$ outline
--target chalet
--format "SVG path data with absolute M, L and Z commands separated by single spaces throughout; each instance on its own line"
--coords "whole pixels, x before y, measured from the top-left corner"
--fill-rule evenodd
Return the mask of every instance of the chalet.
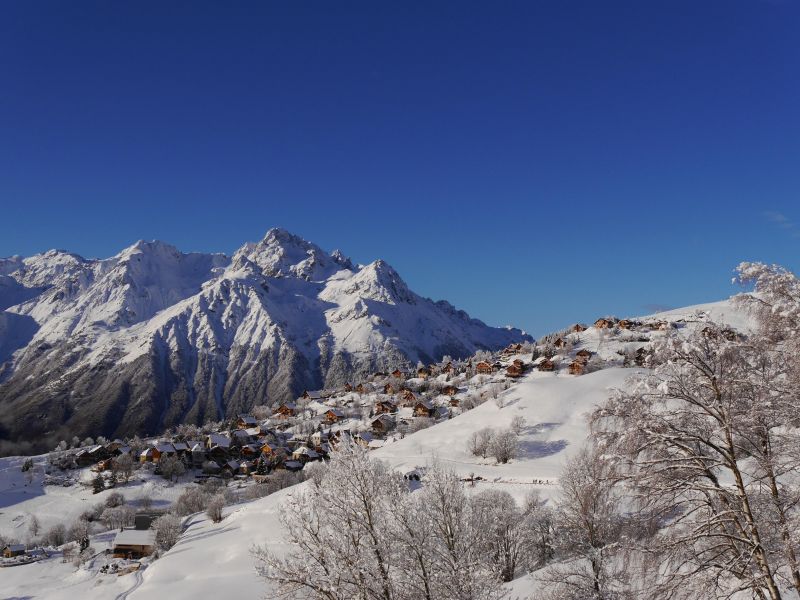
M 275 449 L 275 447 L 272 443 L 264 442 L 260 447 L 261 453 L 268 456 L 273 454 Z
M 363 383 L 360 383 L 356 386 L 355 390 L 357 393 L 362 394 L 366 392 L 366 389 Z
M 394 427 L 395 423 L 394 418 L 389 415 L 385 414 L 381 414 L 374 418 L 371 422 L 371 427 L 374 432 L 379 433 L 385 433 L 389 431 Z
M 111 456 L 118 455 L 121 448 L 126 447 L 122 440 L 116 439 L 113 441 L 109 442 L 105 445 L 105 449 L 107 453 Z
M 155 531 L 151 529 L 144 530 L 130 529 L 124 529 L 117 533 L 112 544 L 112 553 L 114 557 L 123 558 L 140 558 L 152 554 L 155 548 Z
M 486 361 L 482 361 L 477 363 L 475 369 L 477 374 L 492 374 L 493 370 L 493 365 Z
M 346 383 L 344 386 L 344 392 L 349 393 L 353 391 L 353 387 L 350 383 Z
M 226 435 L 218 433 L 210 433 L 206 438 L 206 448 L 211 449 L 217 447 L 221 448 L 227 451 L 231 445 L 231 439 Z
M 505 376 L 511 378 L 516 378 L 520 377 L 524 375 L 524 368 L 516 364 L 512 364 L 506 368 Z
M 609 318 L 600 318 L 594 322 L 594 327 L 598 329 L 606 329 L 613 328 L 614 324 L 613 320 Z
M 139 457 L 140 463 L 153 462 L 158 462 L 161 456 L 161 453 L 156 446 L 149 446 L 140 453 Z
M 385 399 L 376 401 L 374 408 L 375 413 L 379 414 L 384 413 L 392 413 L 397 412 L 398 408 L 396 403 L 394 401 Z
M 559 337 L 553 343 L 553 345 L 557 348 L 564 348 L 567 344 L 567 343 L 563 338 Z
M 320 401 L 323 397 L 321 393 L 317 392 L 311 392 L 306 390 L 301 397 L 306 400 L 315 401 Z
M 404 378 L 405 378 L 405 374 L 399 369 L 396 369 L 390 374 L 394 377 L 399 379 Z
M 277 408 L 275 412 L 278 418 L 284 419 L 295 416 L 296 412 L 296 405 L 292 403 L 286 403 L 281 405 Z
M 174 442 L 172 445 L 176 453 L 180 456 L 190 453 L 190 447 L 187 442 Z
M 618 320 L 617 325 L 619 328 L 628 330 L 634 328 L 637 324 L 634 322 L 630 320 L 626 319 L 623 319 L 619 321 Z
M 240 463 L 236 461 L 231 459 L 226 462 L 222 465 L 222 469 L 223 475 L 228 475 L 233 476 L 239 473 L 240 467 Z
M 423 417 L 431 417 L 435 413 L 434 409 L 432 405 L 429 401 L 425 400 L 418 400 L 414 405 L 414 416 Z
M 576 360 L 569 364 L 568 370 L 570 374 L 575 375 L 580 375 L 584 374 L 586 367 L 586 363 L 580 360 Z
M 584 361 L 588 361 L 591 357 L 593 353 L 585 348 L 580 350 L 576 353 L 576 358 L 581 360 Z
M 369 447 L 370 442 L 374 440 L 373 434 L 369 432 L 363 431 L 365 432 L 358 432 L 353 436 L 353 440 L 358 444 L 366 448 Z
M 413 405 L 416 400 L 416 395 L 410 390 L 406 389 L 401 392 L 401 398 L 403 406 L 409 406 Z
M 195 466 L 201 466 L 206 459 L 207 458 L 206 449 L 204 445 L 196 441 L 191 447 L 191 451 L 192 463 Z
M 291 460 L 287 461 L 283 464 L 284 469 L 293 472 L 299 471 L 303 469 L 303 463 L 296 461 Z
M 390 395 L 395 393 L 395 391 L 396 391 L 394 387 L 391 383 L 386 383 L 383 389 L 383 393 L 386 394 Z
M 96 465 L 92 466 L 91 470 L 95 472 L 103 472 L 111 469 L 112 465 L 113 459 L 109 458 L 104 460 L 99 461 Z
M 245 475 L 249 475 L 255 471 L 256 467 L 255 462 L 251 461 L 244 460 L 239 463 L 238 470 L 240 474 Z
M 417 377 L 422 379 L 426 379 L 431 376 L 431 369 L 427 367 L 420 367 L 417 371 Z
M 306 446 L 299 446 L 292 454 L 292 460 L 298 461 L 302 463 L 306 463 L 310 461 L 317 460 L 320 458 L 318 453 L 314 450 L 310 449 Z
M 335 408 L 331 408 L 324 413 L 325 419 L 328 423 L 335 423 L 340 421 L 345 418 L 344 412 L 342 410 Z
M 452 362 L 449 362 L 443 367 L 442 372 L 444 373 L 451 374 L 456 371 L 453 365 Z
M 231 433 L 232 442 L 239 446 L 245 445 L 251 442 L 253 437 L 247 430 L 243 429 L 237 429 Z
M 446 385 L 441 391 L 442 394 L 452 397 L 456 395 L 458 393 L 458 389 L 456 386 L 450 385 Z
M 167 456 L 171 456 L 173 457 L 177 455 L 177 453 L 174 447 L 171 443 L 165 442 L 160 442 L 155 446 L 159 453 L 159 457 L 158 460 Z
M 586 326 L 582 324 L 576 324 L 571 327 L 571 331 L 574 332 L 579 333 L 587 330 L 587 326 Z
M 258 424 L 257 420 L 253 417 L 248 415 L 239 415 L 237 419 L 236 425 L 238 429 L 246 429 L 257 426 Z
M 26 551 L 25 545 L 21 544 L 9 544 L 4 547 L 2 551 L 2 556 L 5 558 L 12 558 L 17 556 L 21 556 L 25 555 Z
M 256 456 L 261 453 L 261 447 L 257 444 L 247 444 L 241 448 L 241 455 L 244 456 L 252 457 Z
M 555 363 L 549 359 L 545 359 L 538 363 L 537 367 L 539 371 L 547 372 L 551 372 L 555 370 Z
M 213 461 L 223 462 L 227 459 L 229 452 L 229 448 L 217 445 L 213 445 L 207 452 L 207 457 Z

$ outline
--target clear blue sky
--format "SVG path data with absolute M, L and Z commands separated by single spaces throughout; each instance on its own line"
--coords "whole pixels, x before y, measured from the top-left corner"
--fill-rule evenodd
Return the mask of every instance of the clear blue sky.
M 746 258 L 796 266 L 800 233 L 800 3 L 796 0 L 573 2 L 325 2 L 2 2 L 0 13 L 0 256 L 63 248 L 88 256 L 109 256 L 138 239 L 164 239 L 185 250 L 230 252 L 274 226 L 283 226 L 329 249 L 340 247 L 357 262 L 385 258 L 419 293 L 448 300 L 492 324 L 515 324 L 536 333 L 603 314 L 636 315 L 654 305 L 679 306 L 728 296 L 733 266 Z

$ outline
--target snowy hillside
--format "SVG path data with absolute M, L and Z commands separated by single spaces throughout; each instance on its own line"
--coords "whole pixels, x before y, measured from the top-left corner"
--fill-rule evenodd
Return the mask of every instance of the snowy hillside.
M 231 258 L 215 254 L 185 254 L 162 242 L 139 242 L 107 260 L 89 260 L 63 251 L 0 260 L 0 439 L 21 443 L 18 449 L 47 449 L 64 437 L 102 434 L 113 437 L 158 431 L 180 422 L 201 423 L 242 412 L 257 404 L 272 404 L 294 398 L 305 390 L 340 385 L 371 373 L 438 360 L 444 355 L 462 357 L 527 339 L 520 330 L 492 328 L 443 302 L 433 302 L 412 292 L 392 267 L 380 260 L 356 267 L 338 251 L 328 254 L 315 245 L 280 229 L 271 229 L 260 243 L 243 245 Z
M 671 332 L 690 332 L 713 319 L 746 331 L 751 321 L 725 301 L 641 318 L 642 323 L 669 323 L 668 331 L 642 325 L 635 331 L 593 327 L 567 335 L 569 344 L 552 357 L 558 368 L 549 373 L 531 367 L 525 376 L 509 381 L 501 371 L 489 376 L 476 375 L 468 385 L 480 390 L 497 390 L 497 384 L 508 381 L 507 389 L 472 409 L 400 439 L 395 437 L 370 454 L 402 472 L 423 471 L 435 460 L 444 464 L 464 479 L 475 479 L 465 487 L 471 494 L 490 489 L 507 491 L 520 502 L 533 489 L 550 502 L 558 501 L 557 485 L 564 462 L 581 448 L 587 437 L 586 414 L 607 397 L 610 389 L 623 387 L 627 378 L 644 370 L 640 368 L 622 368 L 624 354 L 632 355 Z M 256 599 L 267 593 L 264 582 L 257 577 L 250 551 L 255 544 L 264 545 L 279 553 L 285 549 L 285 534 L 278 519 L 281 508 L 298 487 L 292 487 L 258 500 L 236 504 L 226 508 L 226 519 L 216 524 L 203 514 L 190 517 L 177 544 L 139 574 L 110 577 L 97 574 L 96 564 L 77 568 L 55 560 L 7 569 L 0 581 L 0 596 L 45 594 L 49 598 L 65 598 L 79 592 L 85 598 L 106 598 L 129 592 L 132 599 L 215 597 L 235 589 L 238 597 Z M 0 492 L 0 533 L 11 534 L 25 527 L 32 514 L 39 514 L 44 526 L 56 521 L 51 508 L 60 504 L 64 514 L 73 517 L 98 496 L 36 485 L 25 486 L 19 471 L 19 459 L 2 459 L 4 488 Z M 518 417 L 523 417 L 518 456 L 506 464 L 474 456 L 467 449 L 471 434 L 484 428 L 505 429 Z M 578 376 L 568 373 L 567 362 L 580 350 L 589 350 L 599 365 L 599 370 Z M 145 482 L 154 498 L 168 502 L 184 488 L 163 484 L 157 485 L 145 475 Z M 515 597 L 526 598 L 535 592 L 535 581 L 526 575 L 508 585 Z M 134 481 L 130 487 L 119 488 L 130 498 L 136 499 L 140 485 Z M 103 549 L 104 538 L 91 541 L 95 549 Z M 522 360 L 531 366 L 538 362 L 526 357 Z M 61 591 L 62 579 L 69 586 Z

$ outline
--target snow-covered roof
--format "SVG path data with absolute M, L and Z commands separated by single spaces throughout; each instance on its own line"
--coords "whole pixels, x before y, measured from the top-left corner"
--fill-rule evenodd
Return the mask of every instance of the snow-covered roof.
M 148 529 L 149 530 L 126 529 L 119 532 L 114 539 L 113 546 L 125 545 L 140 546 L 153 546 L 155 543 L 155 531 Z
M 225 448 L 229 447 L 231 443 L 230 437 L 220 434 L 211 433 L 213 434 L 209 434 L 208 438 L 210 445 L 215 446 L 219 446 Z
M 9 544 L 2 549 L 7 549 L 12 552 L 21 552 L 25 551 L 25 545 L 21 544 Z

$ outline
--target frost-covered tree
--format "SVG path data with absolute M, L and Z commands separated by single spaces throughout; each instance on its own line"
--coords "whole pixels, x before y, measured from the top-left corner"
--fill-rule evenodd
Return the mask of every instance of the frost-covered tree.
M 548 567 L 542 576 L 544 595 L 548 600 L 618 600 L 637 597 L 628 590 L 628 567 L 622 559 L 622 543 L 625 538 L 625 521 L 623 517 L 622 501 L 615 485 L 616 478 L 612 464 L 603 457 L 595 447 L 589 447 L 581 450 L 563 469 L 559 482 L 560 499 L 555 516 L 558 535 L 558 551 L 561 561 Z
M 739 268 L 741 281 L 755 285 L 756 295 L 743 296 L 737 301 L 754 312 L 755 328 L 746 336 L 707 321 L 688 337 L 672 336 L 656 347 L 653 357 L 654 371 L 616 395 L 593 415 L 593 428 L 639 507 L 665 525 L 646 550 L 659 559 L 652 589 L 653 597 L 728 597 L 738 589 L 757 598 L 782 599 L 782 588 L 792 587 L 800 594 L 800 575 L 797 530 L 799 522 L 800 418 L 800 360 L 797 353 L 800 335 L 800 281 L 782 268 L 746 263 Z
M 153 521 L 153 528 L 155 532 L 155 539 L 156 543 L 161 550 L 167 550 L 171 548 L 176 544 L 181 532 L 181 521 L 179 517 L 172 513 L 167 513 Z
M 494 432 L 494 430 L 490 428 L 483 428 L 472 433 L 468 439 L 468 451 L 474 456 L 479 456 L 482 458 L 486 458 L 489 452 L 490 445 Z
M 185 473 L 185 467 L 181 460 L 176 456 L 166 456 L 161 459 L 159 463 L 159 467 L 164 478 L 171 482 L 173 482 Z
M 455 598 L 466 600 L 491 599 L 498 596 L 499 582 L 476 547 L 470 504 L 457 477 L 437 466 L 427 473 L 422 489 L 412 494 L 404 480 L 380 462 L 371 460 L 365 450 L 355 445 L 347 445 L 335 453 L 320 480 L 310 482 L 295 491 L 281 514 L 291 548 L 285 556 L 277 557 L 264 548 L 254 549 L 258 571 L 268 581 L 277 586 L 280 594 L 289 598 L 410 600 L 414 599 L 441 600 Z
M 209 518 L 211 518 L 214 523 L 219 523 L 224 519 L 223 512 L 226 502 L 224 495 L 220 493 L 218 493 L 209 498 L 206 508 L 206 513 Z
M 512 497 L 508 492 L 496 490 L 486 490 L 474 496 L 471 501 L 473 526 L 477 534 L 476 541 L 480 551 L 490 563 L 499 577 L 505 582 L 513 580 L 528 548 L 530 540 L 529 529 L 530 523 Z
M 113 474 L 117 477 L 122 477 L 127 484 L 132 474 L 134 467 L 134 462 L 130 454 L 122 454 L 114 458 L 111 466 Z
M 512 429 L 504 429 L 494 433 L 489 443 L 488 453 L 500 464 L 504 464 L 517 456 L 519 449 L 519 443 L 518 436 Z

